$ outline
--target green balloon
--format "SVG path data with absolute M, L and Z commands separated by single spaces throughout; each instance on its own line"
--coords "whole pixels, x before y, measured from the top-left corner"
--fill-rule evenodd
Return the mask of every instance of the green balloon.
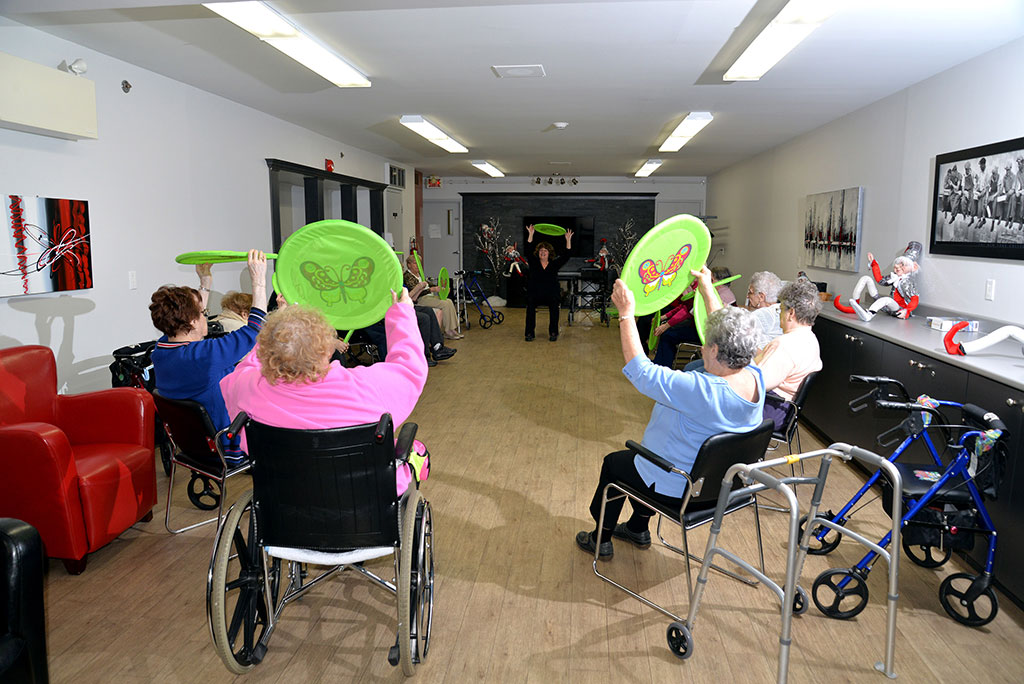
M 289 236 L 281 247 L 273 279 L 274 288 L 291 304 L 301 304 L 321 310 L 336 329 L 351 330 L 366 327 L 382 319 L 392 303 L 392 291 L 400 292 L 403 285 L 401 264 L 391 247 L 378 235 L 364 226 L 343 220 L 325 220 L 306 225 Z
M 661 222 L 650 230 L 638 241 L 626 259 L 620 277 L 633 293 L 636 300 L 636 315 L 641 316 L 662 309 L 683 293 L 693 280 L 690 271 L 704 266 L 711 247 L 711 235 L 704 223 L 692 215 L 678 215 Z

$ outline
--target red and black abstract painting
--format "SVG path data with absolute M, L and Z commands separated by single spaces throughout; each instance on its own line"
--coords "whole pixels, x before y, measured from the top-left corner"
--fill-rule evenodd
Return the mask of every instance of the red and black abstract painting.
M 0 246 L 0 297 L 86 289 L 93 287 L 93 276 L 89 224 L 88 202 L 83 200 L 31 197 L 7 194 L 3 195 L 5 221 L 2 233 L 4 244 Z

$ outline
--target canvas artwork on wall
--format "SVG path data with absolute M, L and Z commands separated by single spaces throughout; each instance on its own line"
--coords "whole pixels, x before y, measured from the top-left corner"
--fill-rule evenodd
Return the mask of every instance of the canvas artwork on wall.
M 860 238 L 862 221 L 863 187 L 854 187 L 846 189 L 816 194 L 807 196 L 804 226 L 804 265 L 819 268 L 854 272 L 858 271 Z
M 1024 138 L 1010 140 L 936 156 L 929 252 L 935 254 L 1024 260 Z
M 5 220 L 2 232 L 4 243 L 0 248 L 0 297 L 84 289 L 93 287 L 93 280 L 89 224 L 88 201 L 78 200 L 4 195 Z

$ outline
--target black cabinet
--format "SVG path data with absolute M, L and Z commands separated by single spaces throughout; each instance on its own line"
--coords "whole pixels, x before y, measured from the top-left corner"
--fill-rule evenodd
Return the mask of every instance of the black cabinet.
M 832 321 L 819 318 L 813 329 L 819 341 L 823 368 L 811 389 L 803 413 L 804 418 L 833 442 L 845 442 L 870 448 L 874 445 L 876 435 L 891 426 L 892 419 L 871 406 L 855 414 L 849 408 L 849 401 L 870 391 L 870 386 L 849 382 L 850 374 L 880 375 L 884 343 L 881 339 L 860 333 Z

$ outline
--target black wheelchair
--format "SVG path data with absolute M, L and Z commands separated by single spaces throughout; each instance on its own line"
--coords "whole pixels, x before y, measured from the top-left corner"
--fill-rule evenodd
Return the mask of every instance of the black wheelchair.
M 418 426 L 406 422 L 395 444 L 391 415 L 385 413 L 378 423 L 324 430 L 293 430 L 262 425 L 242 413 L 232 422 L 231 434 L 245 428 L 254 488 L 235 501 L 217 535 L 207 581 L 207 617 L 217 652 L 231 673 L 244 674 L 264 659 L 269 641 L 284 607 L 330 576 L 349 570 L 356 572 L 397 595 L 397 636 L 387 656 L 391 666 L 400 664 L 406 677 L 427 657 L 432 619 L 434 571 L 432 514 L 429 502 L 421 496 L 415 477 L 401 497 L 396 494 L 396 468 L 407 461 Z M 365 568 L 362 562 L 391 554 L 394 560 L 394 579 L 387 581 Z M 308 580 L 307 565 L 326 566 L 317 576 Z

